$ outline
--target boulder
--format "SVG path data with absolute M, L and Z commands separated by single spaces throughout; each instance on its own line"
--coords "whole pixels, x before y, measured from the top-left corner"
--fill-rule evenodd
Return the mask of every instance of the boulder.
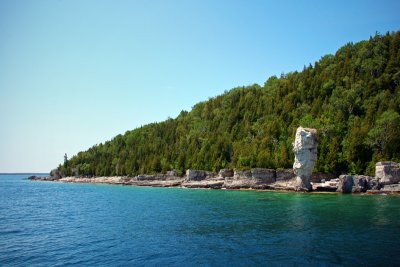
M 293 165 L 293 169 L 296 176 L 296 186 L 295 184 L 296 191 L 310 191 L 312 188 L 310 181 L 311 174 L 312 174 L 317 156 L 317 133 L 316 129 L 307 128 L 299 127 L 296 132 L 295 141 L 293 145 L 294 146 L 293 150 L 295 155 L 295 160 Z
M 353 177 L 350 175 L 340 175 L 339 178 L 339 182 L 337 190 L 339 192 L 346 193 L 350 193 L 352 192 L 352 188 L 354 184 Z
M 234 171 L 231 169 L 221 169 L 219 172 L 219 176 L 223 178 L 229 177 L 233 177 L 234 175 Z
M 356 193 L 365 192 L 368 190 L 368 181 L 373 178 L 372 177 L 360 175 L 354 175 L 353 178 L 354 184 L 352 188 L 352 193 Z
M 295 176 L 293 169 L 277 169 L 276 172 L 276 182 L 280 182 L 292 180 Z
M 380 162 L 376 163 L 375 175 L 380 181 L 383 185 L 394 184 L 399 183 L 400 181 L 400 163 L 392 162 Z
M 369 181 L 373 179 L 372 177 L 360 175 L 340 175 L 339 177 L 339 181 L 337 190 L 338 192 L 347 193 L 358 193 L 365 192 L 368 190 L 369 186 Z
M 379 180 L 379 179 L 375 177 L 368 180 L 368 190 L 380 190 L 382 186 L 382 185 Z
M 186 180 L 189 181 L 200 181 L 206 179 L 207 175 L 207 173 L 205 171 L 201 170 L 196 170 L 188 169 L 186 172 Z
M 273 169 L 257 168 L 253 168 L 252 170 L 251 168 L 251 173 L 252 177 L 255 181 L 257 183 L 270 184 L 275 182 L 276 180 L 276 171 Z

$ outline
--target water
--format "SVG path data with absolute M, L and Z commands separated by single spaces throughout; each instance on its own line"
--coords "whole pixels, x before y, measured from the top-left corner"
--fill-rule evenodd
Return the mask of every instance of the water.
M 194 265 L 209 266 L 359 266 L 395 266 L 400 264 L 398 257 L 400 250 L 400 196 L 376 196 L 279 193 L 247 191 L 197 190 L 170 188 L 157 188 L 78 184 L 66 184 L 51 182 L 35 182 L 24 180 L 28 175 L 0 175 L 0 266 L 60 266 L 73 265 L 96 266 L 190 266 Z

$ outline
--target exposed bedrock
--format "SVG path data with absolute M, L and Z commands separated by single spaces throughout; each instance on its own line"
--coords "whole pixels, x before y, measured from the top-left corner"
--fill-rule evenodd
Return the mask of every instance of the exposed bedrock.
M 392 162 L 377 162 L 375 168 L 375 175 L 380 181 L 383 185 L 395 184 L 400 182 L 400 163 Z
M 373 185 L 375 181 L 373 177 L 366 176 L 362 175 L 340 175 L 339 177 L 339 181 L 337 190 L 338 192 L 347 193 L 358 193 L 365 192 L 369 189 L 372 189 Z
M 219 172 L 219 176 L 223 178 L 232 177 L 234 176 L 234 171 L 231 169 L 221 169 Z
M 317 156 L 317 133 L 316 129 L 307 128 L 299 127 L 296 132 L 295 141 L 293 145 L 294 146 L 293 150 L 295 155 L 295 160 L 293 166 L 294 173 L 296 177 L 296 181 L 295 188 L 296 191 L 308 191 L 312 190 L 312 186 L 310 180 L 314 167 Z

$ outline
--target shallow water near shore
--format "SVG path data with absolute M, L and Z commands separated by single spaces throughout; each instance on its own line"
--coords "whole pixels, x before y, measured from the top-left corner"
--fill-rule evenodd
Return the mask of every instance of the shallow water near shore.
M 37 266 L 90 265 L 102 266 L 139 265 L 154 266 L 163 265 L 186 266 L 190 265 L 235 266 L 279 266 L 286 265 L 309 266 L 352 266 L 356 265 L 371 266 L 397 266 L 400 247 L 400 196 L 285 193 L 272 192 L 180 189 L 84 184 L 68 184 L 53 182 L 37 182 L 25 180 L 28 175 L 0 175 L 0 266 Z

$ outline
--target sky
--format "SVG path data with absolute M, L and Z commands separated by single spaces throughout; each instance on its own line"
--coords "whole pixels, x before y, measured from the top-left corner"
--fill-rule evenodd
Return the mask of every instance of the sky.
M 70 157 L 97 144 L 110 140 L 115 136 L 146 124 L 176 117 L 183 110 L 190 111 L 193 105 L 235 87 L 257 83 L 261 85 L 271 76 L 298 70 L 328 54 L 333 54 L 344 44 L 368 39 L 377 32 L 400 31 L 400 1 L 356 1 L 330 0 L 326 1 L 188 0 L 120 0 L 116 1 L 88 0 L 0 0 L 0 172 L 48 172 L 63 162 L 64 152 Z

